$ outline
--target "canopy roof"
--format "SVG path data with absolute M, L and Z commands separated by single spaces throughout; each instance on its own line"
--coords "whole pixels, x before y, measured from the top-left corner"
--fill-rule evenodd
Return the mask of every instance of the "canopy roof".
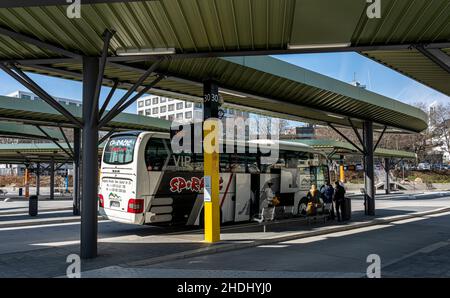
M 63 140 L 62 134 L 58 131 L 46 128 L 42 128 L 47 135 L 46 135 L 35 126 L 19 124 L 8 122 L 0 122 L 0 137 L 20 138 L 39 139 L 49 139 L 48 136 L 54 140 Z
M 44 162 L 42 163 L 49 162 L 52 156 L 57 162 L 71 162 L 70 158 L 63 150 L 52 143 L 22 143 L 20 144 L 0 144 L 0 162 L 7 163 Z M 284 141 L 280 141 L 280 145 L 284 148 L 289 148 L 290 144 L 300 144 L 304 146 L 302 150 L 314 150 L 328 154 L 333 153 L 331 157 L 342 154 L 346 155 L 347 154 L 358 155 L 361 153 L 349 143 L 331 140 L 288 140 Z M 375 152 L 375 156 L 411 159 L 416 159 L 416 154 L 411 152 L 378 148 Z M 105 143 L 99 144 L 99 156 L 101 156 L 104 144 Z M 68 149 L 67 144 L 60 144 L 64 149 Z
M 28 163 L 35 162 L 48 163 L 53 158 L 55 162 L 72 162 L 69 156 L 62 150 L 53 143 L 21 143 L 17 144 L 0 144 L 0 163 Z M 60 144 L 64 149 L 68 149 L 67 144 Z
M 349 154 L 354 155 L 361 155 L 361 153 L 352 145 L 350 143 L 332 140 L 320 139 L 314 139 L 312 140 L 292 140 L 293 142 L 297 142 L 305 144 L 310 146 L 318 150 L 322 150 L 328 153 L 332 153 L 333 156 L 340 155 L 345 155 Z M 416 153 L 406 151 L 377 148 L 374 153 L 375 156 L 382 157 L 388 157 L 410 159 L 416 159 L 417 157 Z
M 67 127 L 72 125 L 66 118 L 46 103 L 40 100 L 30 100 L 0 96 L 0 118 L 4 120 L 8 120 L 32 124 L 38 124 L 46 126 L 63 126 Z M 109 130 L 113 129 L 117 131 L 124 130 L 168 131 L 170 128 L 170 121 L 127 113 L 121 113 L 108 124 L 104 129 Z M 65 108 L 78 118 L 81 118 L 82 107 L 69 106 Z M 4 125 L 4 130 L 18 128 L 8 123 L 9 127 Z
M 156 53 L 173 52 L 158 68 L 156 73 L 168 76 L 148 92 L 179 98 L 197 100 L 202 96 L 201 81 L 208 77 L 214 78 L 225 91 L 238 91 L 239 96 L 222 93 L 225 102 L 268 113 L 273 116 L 300 120 L 307 119 L 321 123 L 350 124 L 344 115 L 357 119 L 374 121 L 379 129 L 384 125 L 418 133 L 427 127 L 426 114 L 399 102 L 288 64 L 269 57 L 217 57 L 230 56 L 303 52 L 305 45 L 308 51 L 320 44 L 323 50 L 323 44 L 350 42 L 354 46 L 391 44 L 381 38 L 386 26 L 381 26 L 380 20 L 365 20 L 366 2 L 356 3 L 352 0 L 335 1 L 309 0 L 260 1 L 256 0 L 242 1 L 221 0 L 211 1 L 184 0 L 134 1 L 82 1 L 82 18 L 69 19 L 66 14 L 67 5 L 54 5 L 61 3 L 55 0 L 19 1 L 6 0 L 0 3 L 0 60 L 18 62 L 21 68 L 30 71 L 73 79 L 81 79 L 81 57 L 85 55 L 100 55 L 103 44 L 102 36 L 105 30 L 112 30 L 116 32 L 111 40 L 104 84 L 111 85 L 117 80 L 126 84 L 135 83 L 143 72 L 162 55 L 120 56 L 121 52 L 150 49 Z M 442 29 L 438 35 L 434 34 L 433 42 L 445 41 L 447 28 L 441 25 Z M 386 0 L 382 8 L 389 7 L 395 11 L 401 8 Z M 400 38 L 396 34 L 390 38 L 391 43 L 398 43 Z M 445 24 L 440 15 L 432 25 Z M 376 32 L 370 30 L 375 22 L 380 26 Z M 402 41 L 407 43 L 415 36 L 408 36 Z M 149 84 L 154 78 L 153 74 L 144 83 Z M 428 34 L 422 34 L 424 41 L 428 39 Z M 433 7 L 440 1 L 433 1 Z M 300 45 L 300 50 L 294 48 Z
M 380 18 L 368 18 L 367 11 L 370 2 L 350 0 L 250 0 L 246 1 L 214 0 L 82 0 L 81 18 L 68 18 L 66 14 L 67 4 L 60 0 L 1 0 L 0 5 L 0 27 L 8 31 L 17 32 L 57 46 L 73 53 L 98 56 L 102 48 L 102 34 L 106 28 L 116 30 L 110 49 L 111 56 L 115 56 L 116 51 L 132 51 L 139 49 L 173 50 L 179 55 L 198 57 L 257 54 L 277 54 L 334 51 L 357 51 L 432 87 L 446 94 L 450 95 L 450 22 L 450 0 L 421 1 L 382 0 Z M 50 49 L 46 49 L 0 30 L 0 59 L 32 59 L 65 57 L 64 53 Z

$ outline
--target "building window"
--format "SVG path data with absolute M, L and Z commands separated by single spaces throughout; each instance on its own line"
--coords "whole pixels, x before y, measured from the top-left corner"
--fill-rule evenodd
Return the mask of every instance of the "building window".
M 180 102 L 176 104 L 176 109 L 179 110 L 183 109 L 183 102 Z
M 140 111 L 138 111 L 138 115 L 143 115 L 144 114 L 142 110 Z
M 168 111 L 174 111 L 174 104 L 170 104 L 169 106 L 168 104 Z
M 173 121 L 174 119 L 174 114 L 170 114 L 169 116 L 168 114 L 168 120 Z
M 151 100 L 149 99 L 148 99 L 145 101 L 145 105 L 148 106 L 152 105 L 151 104 Z
M 144 101 L 140 100 L 142 101 L 138 101 L 138 107 L 143 107 L 144 105 Z
M 190 102 L 185 102 L 185 107 L 187 108 L 191 108 L 192 107 L 192 103 Z
M 155 97 L 152 99 L 152 103 L 154 104 L 158 104 L 159 98 L 160 97 Z
M 166 119 L 166 116 L 161 116 L 160 119 Z
M 175 99 L 169 98 L 168 99 L 169 103 L 170 102 L 174 100 Z
M 200 103 L 195 103 L 194 107 L 197 108 L 201 109 L 202 108 L 202 104 Z
M 151 109 L 147 109 L 146 111 L 145 109 L 145 115 L 147 116 L 151 115 Z
M 160 103 L 165 103 L 166 102 L 166 98 L 165 97 L 161 97 L 160 99 Z
M 21 96 L 22 99 L 26 99 L 30 100 L 31 98 L 31 96 L 23 94 Z
M 183 118 L 183 113 L 177 113 L 176 116 L 177 121 L 178 120 L 182 120 Z
M 161 106 L 160 109 L 160 113 L 165 113 L 166 111 L 166 106 Z
M 187 111 L 189 112 L 185 112 L 185 119 L 191 119 L 192 117 L 192 111 Z
M 152 113 L 153 115 L 158 114 L 158 109 L 156 106 L 154 109 L 153 107 Z

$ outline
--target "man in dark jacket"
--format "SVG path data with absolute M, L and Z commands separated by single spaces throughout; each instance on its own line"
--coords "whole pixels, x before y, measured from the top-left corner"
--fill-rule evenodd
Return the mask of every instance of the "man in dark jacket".
M 339 181 L 336 181 L 335 184 L 335 189 L 333 199 L 334 203 L 335 201 L 336 212 L 338 220 L 338 221 L 342 221 L 341 220 L 342 205 L 344 204 L 345 196 L 345 188 L 340 185 Z

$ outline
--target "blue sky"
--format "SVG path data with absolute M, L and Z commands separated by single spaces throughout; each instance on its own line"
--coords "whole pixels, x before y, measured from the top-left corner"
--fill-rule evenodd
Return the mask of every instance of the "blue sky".
M 355 53 L 334 53 L 330 54 L 310 54 L 277 56 L 275 57 L 288 62 L 320 73 L 345 82 L 349 82 L 353 81 L 355 74 L 357 81 L 367 86 L 368 90 L 411 104 L 418 102 L 430 103 L 437 101 L 444 103 L 448 103 L 450 98 L 405 76 L 367 58 Z M 36 81 L 50 94 L 55 96 L 81 100 L 81 83 L 67 80 L 31 74 L 30 76 Z M 0 94 L 5 95 L 16 90 L 27 90 L 3 72 L 0 72 Z M 118 89 L 111 103 L 112 104 L 120 98 L 125 92 Z M 136 111 L 136 105 L 134 104 L 125 111 L 135 113 Z M 101 97 L 104 98 L 110 89 L 108 88 L 103 88 Z

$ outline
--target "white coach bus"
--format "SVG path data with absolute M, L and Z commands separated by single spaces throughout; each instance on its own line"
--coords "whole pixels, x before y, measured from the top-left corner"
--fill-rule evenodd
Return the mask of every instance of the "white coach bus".
M 99 206 L 110 220 L 133 224 L 170 224 L 203 225 L 203 154 L 172 153 L 169 134 L 146 132 L 126 132 L 115 134 L 110 137 L 104 149 L 102 157 L 99 192 Z M 266 188 L 270 186 L 280 202 L 276 209 L 286 216 L 296 216 L 305 215 L 307 203 L 306 195 L 313 182 L 319 188 L 330 180 L 326 157 L 309 146 L 299 143 L 284 141 L 278 141 L 279 158 L 277 163 L 270 165 L 260 164 L 261 153 L 249 153 L 247 145 L 245 154 L 220 153 L 220 202 L 222 223 L 251 221 L 254 217 L 261 214 Z

